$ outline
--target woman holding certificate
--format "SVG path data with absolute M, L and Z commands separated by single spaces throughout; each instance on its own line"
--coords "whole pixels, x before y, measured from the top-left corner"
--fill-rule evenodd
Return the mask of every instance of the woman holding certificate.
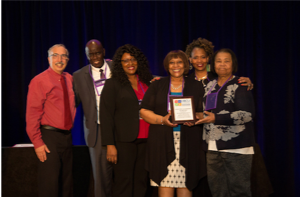
M 139 117 L 140 104 L 148 87 L 152 78 L 147 59 L 143 53 L 137 47 L 127 44 L 118 48 L 113 58 L 113 63 L 112 76 L 106 82 L 101 95 L 100 108 L 100 116 L 102 144 L 107 146 L 107 160 L 113 163 L 114 174 L 113 197 L 142 197 L 146 195 L 149 185 L 149 181 L 147 173 L 145 169 L 145 153 L 148 134 L 149 124 Z
M 193 96 L 194 102 L 194 109 L 197 113 L 202 111 L 202 99 L 203 93 L 201 88 L 202 84 L 196 80 L 184 77 L 189 72 L 189 63 L 186 54 L 181 50 L 169 52 L 164 60 L 164 66 L 169 76 L 153 82 L 147 91 L 142 102 L 141 117 L 150 124 L 149 135 L 147 144 L 146 159 L 146 168 L 149 174 L 151 185 L 159 187 L 158 192 L 160 197 L 173 197 L 175 189 L 178 197 L 187 197 L 192 196 L 192 191 L 197 185 L 199 180 L 206 175 L 205 160 L 205 155 L 202 149 L 201 138 L 201 125 L 191 126 L 194 123 L 186 122 L 183 124 L 173 124 L 169 119 L 171 114 L 170 111 L 171 109 L 170 104 L 172 96 L 182 97 L 183 96 Z
M 194 68 L 194 72 L 193 72 L 187 77 L 198 81 L 202 82 L 202 88 L 205 88 L 208 83 L 218 77 L 217 76 L 214 72 L 210 72 L 210 67 L 209 63 L 211 59 L 214 52 L 213 50 L 214 48 L 213 43 L 206 39 L 201 37 L 188 44 L 185 52 L 189 58 L 190 64 L 190 69 Z M 194 196 L 207 195 L 209 196 L 209 192 L 211 192 L 206 188 L 208 187 L 204 187 L 201 185 L 207 185 L 206 181 L 204 178 L 201 182 L 193 192 Z M 238 82 L 243 86 L 248 86 L 248 90 L 252 90 L 253 89 L 253 85 L 250 79 L 246 77 L 239 77 Z
M 204 115 L 206 117 L 195 124 L 204 123 L 203 139 L 206 141 L 207 159 L 207 174 L 209 186 L 213 196 L 242 196 L 246 197 L 251 196 L 250 181 L 250 177 L 252 158 L 254 152 L 253 147 L 255 143 L 253 118 L 254 114 L 254 103 L 251 91 L 247 91 L 247 87 L 241 86 L 238 82 L 238 77 L 233 74 L 237 72 L 237 60 L 235 54 L 229 49 L 221 49 L 214 54 L 212 58 L 211 68 L 212 72 L 216 73 L 218 77 L 210 81 L 205 88 L 204 103 L 205 108 Z

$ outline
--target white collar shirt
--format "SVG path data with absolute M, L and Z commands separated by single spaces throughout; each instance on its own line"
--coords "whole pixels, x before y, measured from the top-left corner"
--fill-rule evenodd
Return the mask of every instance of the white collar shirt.
M 111 72 L 110 68 L 105 60 L 104 59 L 104 63 L 102 67 L 100 68 L 92 67 L 94 66 L 90 65 L 91 67 L 92 74 L 94 82 L 100 79 L 100 69 L 102 69 L 104 74 L 107 80 L 108 79 L 111 77 Z M 98 86 L 97 91 L 95 86 L 94 84 L 94 89 L 96 101 L 97 109 L 97 123 L 100 124 L 100 119 L 99 115 L 100 111 L 100 103 L 101 93 L 104 86 L 99 87 Z M 99 91 L 100 97 L 97 92 L 98 89 L 98 93 Z

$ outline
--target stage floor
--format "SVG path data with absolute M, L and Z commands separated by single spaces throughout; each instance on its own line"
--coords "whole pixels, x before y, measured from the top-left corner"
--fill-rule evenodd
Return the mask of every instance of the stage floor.
M 37 197 L 37 164 L 38 160 L 33 147 L 2 147 L 2 197 Z M 94 197 L 94 184 L 88 148 L 87 146 L 73 146 L 73 177 L 74 197 Z M 269 196 L 273 191 L 263 159 L 258 144 L 254 147 L 255 153 L 253 159 L 251 177 L 251 181 L 252 197 L 262 197 Z M 193 196 L 209 196 L 211 195 L 205 191 L 209 191 L 208 186 L 204 179 L 199 182 L 199 186 L 193 191 Z M 151 187 L 147 197 L 157 197 L 157 188 Z
M 38 160 L 33 147 L 23 147 L 21 148 L 14 147 L 10 148 L 2 148 L 2 197 L 38 197 L 37 188 L 37 164 Z M 92 171 L 89 154 L 87 146 L 73 146 L 73 167 L 74 193 L 74 197 L 93 197 L 93 180 Z

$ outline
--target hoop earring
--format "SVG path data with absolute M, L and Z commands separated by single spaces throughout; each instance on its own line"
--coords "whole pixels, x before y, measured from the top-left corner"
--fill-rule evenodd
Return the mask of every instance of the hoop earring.
M 192 70 L 193 67 L 192 64 L 190 64 L 189 69 L 190 70 Z

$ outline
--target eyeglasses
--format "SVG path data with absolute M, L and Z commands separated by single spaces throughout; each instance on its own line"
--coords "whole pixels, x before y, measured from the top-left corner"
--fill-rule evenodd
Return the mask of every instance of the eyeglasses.
M 133 63 L 137 63 L 137 60 L 135 58 L 131 59 L 121 60 L 123 63 L 127 64 L 131 61 Z
M 70 59 L 68 57 L 68 55 L 64 54 L 60 54 L 62 55 L 55 53 L 51 55 L 49 55 L 53 57 L 53 59 L 58 59 L 59 57 L 59 56 L 64 60 Z
M 100 57 L 102 54 L 102 52 L 98 52 L 94 53 L 89 53 L 88 56 L 90 58 L 95 56 Z

